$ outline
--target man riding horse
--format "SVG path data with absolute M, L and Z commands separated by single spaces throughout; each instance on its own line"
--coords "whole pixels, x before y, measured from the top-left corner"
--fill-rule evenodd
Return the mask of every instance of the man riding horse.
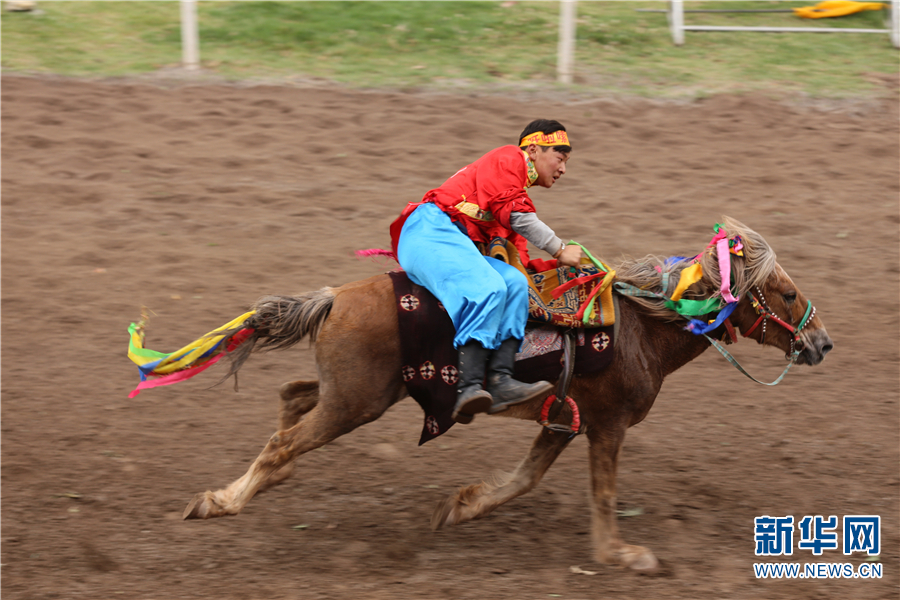
M 582 253 L 580 246 L 564 244 L 554 231 L 537 217 L 528 189 L 535 184 L 549 189 L 565 172 L 571 149 L 565 127 L 557 121 L 540 119 L 529 123 L 519 137 L 519 144 L 499 147 L 456 172 L 443 185 L 426 193 L 421 202 L 409 203 L 391 227 L 393 252 L 411 280 L 434 294 L 451 317 L 456 333 L 453 343 L 459 351 L 457 401 L 452 415 L 455 421 L 469 424 L 477 413 L 496 413 L 552 392 L 554 386 L 545 380 L 529 385 L 512 379 L 516 354 L 523 339 L 528 315 L 528 284 L 524 275 L 511 265 L 483 255 L 475 245 L 502 236 L 516 245 L 526 267 L 528 263 L 527 241 L 551 254 L 561 266 L 579 266 Z M 487 374 L 487 389 L 482 388 Z

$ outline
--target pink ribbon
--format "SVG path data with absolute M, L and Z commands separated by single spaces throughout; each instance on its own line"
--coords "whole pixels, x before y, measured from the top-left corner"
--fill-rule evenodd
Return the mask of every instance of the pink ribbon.
M 245 328 L 234 334 L 230 340 L 225 352 L 218 354 L 199 366 L 189 368 L 166 375 L 144 380 L 129 394 L 128 398 L 134 398 L 143 390 L 160 386 L 171 385 L 193 377 L 202 372 L 216 363 L 228 353 L 232 351 L 254 333 L 255 329 Z
M 156 378 L 143 381 L 129 394 L 128 398 L 133 398 L 139 394 L 141 390 L 167 385 L 171 385 L 190 378 L 205 370 L 220 360 L 225 354 L 221 353 L 202 365 L 194 368 L 176 372 Z
M 729 246 L 729 242 L 723 230 L 716 237 L 722 236 L 716 243 L 718 254 L 718 261 L 721 280 L 721 287 L 720 287 L 722 298 L 729 303 L 737 302 L 737 299 L 731 294 L 730 287 L 730 278 L 731 268 Z
M 695 260 L 699 259 L 703 254 L 706 250 L 715 245 L 721 240 L 727 238 L 727 233 L 724 229 L 720 229 L 715 235 L 704 249 L 693 259 Z

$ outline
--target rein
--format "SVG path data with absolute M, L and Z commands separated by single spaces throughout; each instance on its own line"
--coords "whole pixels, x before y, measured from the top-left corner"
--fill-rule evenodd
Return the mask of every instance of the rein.
M 731 364 L 747 377 L 755 382 L 769 386 L 778 385 L 799 357 L 800 351 L 795 349 L 795 342 L 799 341 L 799 333 L 809 322 L 815 314 L 815 308 L 809 300 L 807 300 L 807 307 L 799 326 L 795 328 L 792 324 L 786 322 L 778 317 L 767 305 L 761 290 L 757 287 L 758 299 L 751 291 L 747 294 L 751 301 L 754 308 L 759 316 L 755 323 L 747 331 L 742 333 L 742 337 L 748 337 L 762 322 L 763 332 L 760 343 L 764 343 L 766 331 L 766 319 L 771 319 L 778 324 L 784 327 L 793 335 L 791 341 L 791 350 L 786 356 L 789 362 L 780 376 L 772 382 L 768 383 L 759 380 L 750 375 L 728 351 L 715 340 L 704 334 L 707 339 L 723 356 Z

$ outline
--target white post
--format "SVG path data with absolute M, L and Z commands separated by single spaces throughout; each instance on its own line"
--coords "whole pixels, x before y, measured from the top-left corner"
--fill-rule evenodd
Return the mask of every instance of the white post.
M 674 44 L 679 46 L 684 44 L 684 23 L 683 0 L 670 0 L 668 16 L 670 25 L 671 32 Z
M 183 67 L 187 70 L 195 70 L 199 69 L 199 40 L 197 18 L 197 11 L 196 0 L 181 0 L 180 4 L 181 8 L 181 23 Z
M 576 28 L 575 19 L 577 0 L 560 0 L 560 15 L 557 68 L 557 82 L 564 84 L 571 84 L 573 80 L 573 58 L 575 42 L 575 32 Z

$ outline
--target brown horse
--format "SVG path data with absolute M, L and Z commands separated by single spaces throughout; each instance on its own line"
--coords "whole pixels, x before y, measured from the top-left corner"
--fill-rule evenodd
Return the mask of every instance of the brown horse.
M 253 349 L 288 347 L 306 336 L 316 341 L 318 380 L 286 382 L 280 389 L 281 401 L 279 428 L 245 474 L 224 489 L 196 494 L 185 510 L 184 519 L 201 519 L 238 514 L 256 493 L 289 478 L 296 458 L 380 417 L 390 406 L 407 396 L 401 373 L 401 356 L 395 300 L 389 276 L 380 275 L 365 280 L 292 297 L 271 296 L 260 299 L 248 325 L 257 329 L 254 339 L 235 351 L 234 371 Z M 626 429 L 642 421 L 650 410 L 666 376 L 697 357 L 711 345 L 705 337 L 685 331 L 683 319 L 664 307 L 662 299 L 623 297 L 617 317 L 619 328 L 612 364 L 600 373 L 575 377 L 569 392 L 579 406 L 584 433 L 589 440 L 592 487 L 592 532 L 596 561 L 644 570 L 654 569 L 658 563 L 651 550 L 622 542 L 616 526 L 616 484 L 617 464 Z M 733 288 L 744 292 L 730 318 L 734 326 L 750 338 L 792 354 L 797 363 L 816 365 L 834 345 L 814 310 L 775 259 L 775 255 L 762 237 L 734 220 L 724 220 L 729 235 L 742 237 L 743 257 L 731 256 Z M 504 503 L 532 489 L 573 437 L 544 427 L 519 467 L 501 483 L 470 485 L 439 503 L 431 522 L 434 529 L 483 517 Z M 651 257 L 617 265 L 618 280 L 646 290 L 664 291 L 664 274 L 674 281 L 690 261 L 667 261 Z M 691 286 L 685 297 L 709 298 L 721 290 L 716 258 L 705 251 L 700 257 L 704 278 Z M 541 401 L 511 407 L 498 415 L 539 421 Z M 724 326 L 712 334 L 718 338 L 725 334 Z

